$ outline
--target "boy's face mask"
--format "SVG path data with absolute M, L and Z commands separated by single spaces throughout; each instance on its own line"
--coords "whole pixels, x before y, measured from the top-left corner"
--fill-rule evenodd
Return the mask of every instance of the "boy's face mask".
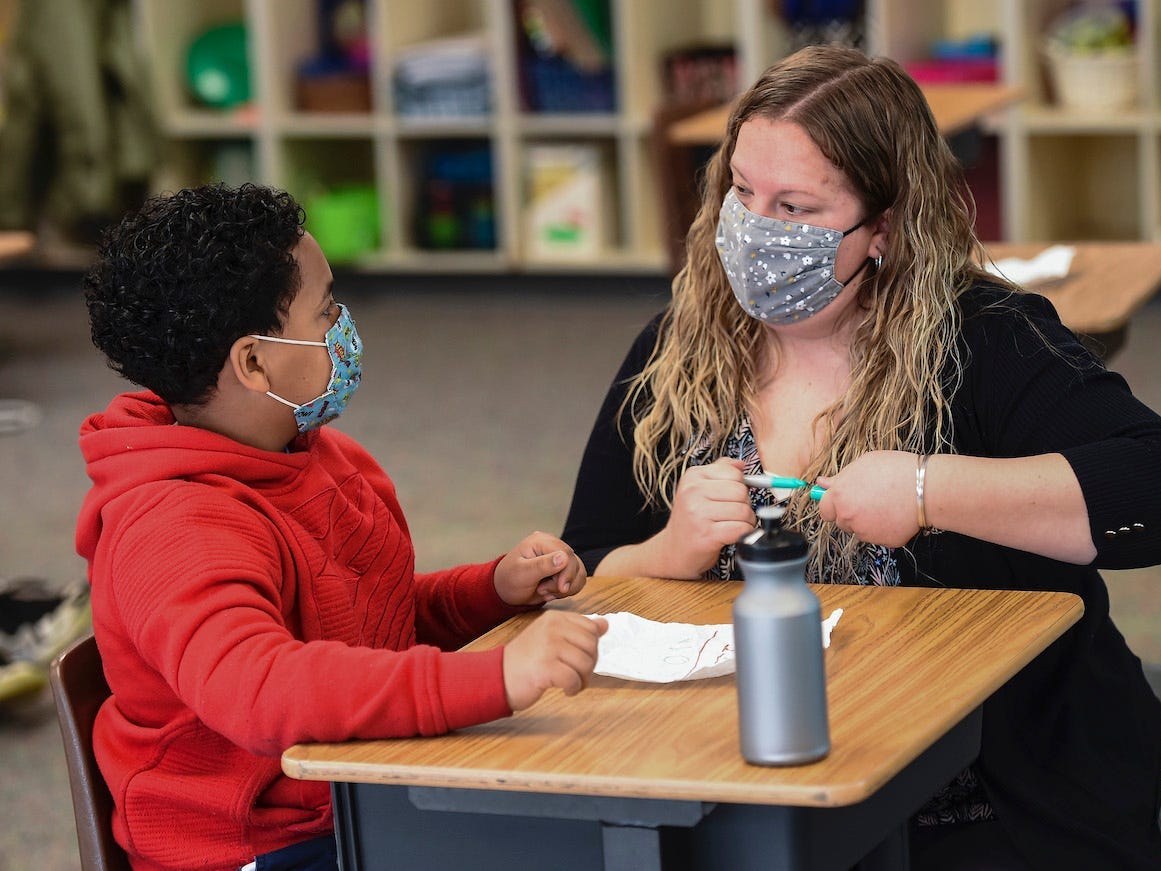
M 293 409 L 298 431 L 304 433 L 330 422 L 339 417 L 345 409 L 361 380 L 361 361 L 363 347 L 354 323 L 346 306 L 339 303 L 340 315 L 327 332 L 324 341 L 318 342 L 257 335 L 250 336 L 260 340 L 299 345 L 326 347 L 333 364 L 327 390 L 322 394 L 309 402 L 297 405 L 267 390 L 267 395 Z
M 721 206 L 716 242 L 720 258 L 737 301 L 749 315 L 772 324 L 788 324 L 814 316 L 836 298 L 846 285 L 834 278 L 834 267 L 839 245 L 844 237 L 862 226 L 863 220 L 845 232 L 767 217 L 748 211 L 731 188 Z

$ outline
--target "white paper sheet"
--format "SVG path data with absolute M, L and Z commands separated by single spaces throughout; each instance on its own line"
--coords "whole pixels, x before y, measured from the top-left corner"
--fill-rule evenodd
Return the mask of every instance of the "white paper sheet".
M 1017 284 L 1025 286 L 1033 285 L 1039 282 L 1062 278 L 1068 275 L 1075 252 L 1075 247 L 1063 245 L 1053 245 L 1031 259 L 1006 258 L 984 265 L 988 272 L 1000 275 Z
M 731 674 L 735 671 L 733 624 L 710 624 L 704 625 L 651 621 L 628 611 L 598 615 L 608 620 L 609 628 L 599 642 L 598 662 L 594 670 L 596 674 L 643 682 L 665 683 L 715 677 Z M 831 632 L 843 613 L 839 607 L 821 625 L 821 642 L 824 647 L 829 647 Z

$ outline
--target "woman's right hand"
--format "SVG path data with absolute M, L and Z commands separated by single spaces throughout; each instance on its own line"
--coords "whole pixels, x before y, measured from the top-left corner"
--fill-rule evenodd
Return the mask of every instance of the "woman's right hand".
M 755 527 L 756 517 L 750 503 L 748 486 L 742 480 L 744 465 L 741 460 L 722 457 L 710 464 L 688 468 L 679 480 L 670 517 L 666 526 L 655 538 L 654 543 L 667 568 L 664 576 L 678 578 L 697 578 L 714 565 L 723 547 L 736 542 L 743 535 Z

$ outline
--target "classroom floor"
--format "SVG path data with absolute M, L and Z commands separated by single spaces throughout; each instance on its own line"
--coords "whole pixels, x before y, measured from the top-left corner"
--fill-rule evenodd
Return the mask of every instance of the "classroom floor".
M 338 278 L 335 295 L 349 304 L 367 347 L 363 385 L 340 426 L 365 444 L 394 478 L 415 542 L 420 570 L 494 558 L 535 528 L 559 533 L 567 510 L 575 471 L 597 407 L 634 334 L 664 303 L 668 289 L 662 280 L 641 277 L 574 280 L 560 275 L 531 278 L 488 277 L 477 281 L 417 278 Z M 35 400 L 44 415 L 36 428 L 0 438 L 0 575 L 43 577 L 61 586 L 83 575 L 83 565 L 72 549 L 74 515 L 88 484 L 75 440 L 79 422 L 124 387 L 90 345 L 77 275 L 51 276 L 0 270 L 0 397 Z M 78 866 L 69 789 L 54 711 L 47 693 L 23 708 L 0 712 L 0 871 L 64 871 Z M 1146 661 L 1161 663 L 1161 569 L 1107 573 L 1115 618 L 1135 651 Z M 1161 410 L 1161 301 L 1155 301 L 1135 318 L 1125 346 L 1111 361 L 1143 401 Z

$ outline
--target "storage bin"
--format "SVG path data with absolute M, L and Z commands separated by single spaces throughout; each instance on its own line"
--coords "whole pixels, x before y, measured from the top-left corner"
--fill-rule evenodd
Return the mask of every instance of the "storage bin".
M 491 106 L 489 81 L 484 77 L 475 77 L 457 81 L 447 80 L 436 82 L 413 83 L 399 78 L 395 81 L 395 107 L 398 115 L 404 117 L 453 118 L 484 116 L 490 112 Z
M 526 59 L 524 65 L 526 78 L 528 110 L 536 112 L 604 113 L 616 111 L 615 84 L 612 67 L 590 72 L 581 70 L 562 57 L 550 56 L 535 56 Z
M 410 117 L 438 117 L 445 118 L 483 116 L 491 111 L 489 60 L 486 40 L 482 34 L 468 34 L 419 43 L 400 50 L 393 78 L 395 109 L 398 115 Z
M 326 74 L 300 75 L 296 80 L 296 104 L 298 109 L 308 112 L 338 112 L 369 113 L 373 107 L 369 80 L 366 72 L 335 72 Z
M 917 83 L 924 84 L 936 84 L 982 82 L 996 82 L 999 78 L 998 64 L 995 58 L 966 59 L 944 60 L 936 59 L 912 62 L 905 65 L 906 70 Z
M 376 249 L 380 241 L 380 207 L 378 195 L 374 187 L 363 185 L 344 186 L 309 197 L 305 202 L 306 228 L 313 235 L 329 261 L 336 264 L 352 262 Z
M 524 237 L 527 243 L 526 256 L 534 261 L 597 261 L 604 255 L 610 242 L 610 218 L 612 199 L 609 176 L 604 165 L 602 150 L 598 146 L 585 144 L 537 144 L 526 148 L 524 173 L 527 196 L 524 212 Z
M 1049 41 L 1044 48 L 1057 102 L 1067 108 L 1088 112 L 1111 112 L 1135 107 L 1138 103 L 1138 55 L 1132 47 L 1122 50 L 1114 49 L 1091 53 L 1070 52 Z
M 491 148 L 485 143 L 466 141 L 460 143 L 446 142 L 432 145 L 422 157 L 413 215 L 416 247 L 431 250 L 493 250 L 496 246 L 495 197 Z

